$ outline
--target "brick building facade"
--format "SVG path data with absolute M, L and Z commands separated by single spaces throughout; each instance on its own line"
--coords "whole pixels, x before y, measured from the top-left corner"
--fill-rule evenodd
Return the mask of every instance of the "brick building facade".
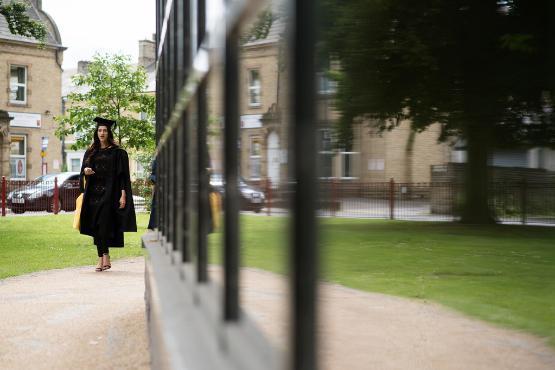
M 31 0 L 29 4 L 28 15 L 33 19 L 41 20 L 48 28 L 45 47 L 40 48 L 36 40 L 11 34 L 5 18 L 0 15 L 0 110 L 6 111 L 12 117 L 8 127 L 3 128 L 2 143 L 9 142 L 9 151 L 4 147 L 0 149 L 3 154 L 1 160 L 5 162 L 9 152 L 9 166 L 0 166 L 1 175 L 11 179 L 26 180 L 34 179 L 44 173 L 60 172 L 62 168 L 62 150 L 61 143 L 54 134 L 57 126 L 53 118 L 61 113 L 61 87 L 62 61 L 64 48 L 61 43 L 61 37 L 54 21 L 42 8 L 42 0 Z

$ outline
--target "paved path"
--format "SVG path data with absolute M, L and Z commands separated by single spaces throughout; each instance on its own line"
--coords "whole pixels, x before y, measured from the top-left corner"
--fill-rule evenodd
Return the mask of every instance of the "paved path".
M 96 273 L 93 266 L 46 271 L 0 280 L 0 369 L 36 370 L 47 369 L 149 369 L 149 359 L 146 329 L 144 295 L 144 258 L 112 261 L 112 270 Z
M 142 258 L 114 261 L 112 270 L 96 274 L 91 267 L 46 271 L 0 281 L 0 369 L 147 369 L 149 364 L 143 296 L 144 292 L 144 263 Z M 484 369 L 555 369 L 555 352 L 533 336 L 495 327 L 477 320 L 470 319 L 434 304 L 377 294 L 369 294 L 330 284 L 324 284 L 321 296 L 322 368 L 326 370 L 411 369 L 417 370 Z M 271 273 L 254 269 L 244 269 L 241 282 L 244 288 L 242 295 L 245 308 L 277 347 L 286 347 L 286 284 L 283 278 Z M 219 271 L 212 269 L 210 274 L 217 275 Z
M 542 340 L 530 335 L 496 327 L 481 321 L 465 317 L 439 305 L 387 295 L 367 293 L 332 284 L 323 284 L 321 291 L 321 307 L 320 334 L 322 343 L 320 357 L 323 370 L 368 370 L 372 369 L 427 370 L 525 370 L 555 370 L 555 351 L 546 345 Z M 275 345 L 284 348 L 288 338 L 286 332 L 287 286 L 286 281 L 272 273 L 255 269 L 244 269 L 240 279 L 243 287 L 242 299 L 247 310 Z

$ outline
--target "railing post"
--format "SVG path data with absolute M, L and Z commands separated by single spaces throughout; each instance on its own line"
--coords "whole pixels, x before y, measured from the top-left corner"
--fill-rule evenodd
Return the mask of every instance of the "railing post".
M 318 276 L 318 252 L 316 210 L 318 189 L 316 179 L 316 141 L 311 139 L 316 136 L 317 118 L 315 83 L 316 37 L 318 1 L 312 0 L 297 0 L 292 3 L 294 10 L 292 29 L 292 53 L 291 96 L 292 116 L 295 118 L 290 120 L 290 130 L 293 140 L 292 147 L 292 161 L 291 166 L 294 182 L 292 198 L 292 242 L 290 246 L 291 265 L 290 269 L 291 283 L 291 329 L 290 338 L 291 370 L 318 370 L 317 328 Z
M 271 215 L 272 199 L 272 190 L 271 181 L 268 177 L 266 180 L 266 203 L 267 215 L 269 216 Z
M 1 196 L 2 217 L 5 217 L 6 213 L 6 180 L 5 176 L 2 176 L 1 195 Z
M 59 200 L 59 196 L 58 181 L 57 177 L 55 177 L 54 181 L 54 185 L 53 204 L 53 212 L 54 214 L 58 214 L 59 210 L 58 208 Z
M 390 179 L 389 188 L 389 215 L 391 220 L 395 219 L 394 218 L 395 197 L 395 182 L 393 178 Z
M 526 179 L 524 179 L 521 184 L 520 190 L 521 210 L 521 222 L 522 224 L 526 224 L 527 220 L 527 184 Z
M 239 86 L 239 29 L 235 27 L 228 31 L 225 42 L 224 93 L 224 151 L 225 165 L 224 174 L 225 178 L 224 217 L 224 321 L 237 321 L 240 315 L 239 304 L 239 268 L 240 264 L 239 241 L 239 202 L 238 177 L 239 159 L 237 147 L 239 140 L 239 100 L 238 96 Z
M 336 217 L 336 202 L 338 202 L 337 191 L 337 179 L 333 178 L 331 181 L 331 205 L 330 203 L 332 217 Z

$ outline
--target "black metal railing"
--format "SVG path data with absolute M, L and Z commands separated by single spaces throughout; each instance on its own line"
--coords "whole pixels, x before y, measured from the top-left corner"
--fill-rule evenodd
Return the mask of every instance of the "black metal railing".
M 239 33 L 243 23 L 252 17 L 264 2 L 252 0 L 226 1 L 223 16 L 208 35 L 206 27 L 206 2 L 202 0 L 158 0 L 156 4 L 157 20 L 157 100 L 156 104 L 157 174 L 156 197 L 158 209 L 157 239 L 171 264 L 169 268 L 179 272 L 180 280 L 172 280 L 171 284 L 175 294 L 194 295 L 194 309 L 186 305 L 178 309 L 208 319 L 197 322 L 205 333 L 188 333 L 192 338 L 209 337 L 219 344 L 220 353 L 215 357 L 201 352 L 188 352 L 190 347 L 182 347 L 191 363 L 201 364 L 198 368 L 211 368 L 209 364 L 218 363 L 218 356 L 225 357 L 226 368 L 278 369 L 282 361 L 269 346 L 241 310 L 239 279 L 240 269 L 239 196 L 239 155 L 237 147 L 239 136 Z M 293 1 L 294 16 L 291 20 L 291 48 L 293 77 L 290 88 L 292 109 L 290 134 L 295 140 L 290 153 L 292 208 L 292 237 L 290 245 L 291 265 L 291 369 L 316 369 L 316 287 L 317 263 L 316 242 L 315 145 L 306 146 L 315 133 L 315 67 L 309 61 L 315 59 L 315 20 L 314 1 Z M 223 265 L 224 275 L 222 291 L 212 291 L 207 272 L 207 235 L 209 231 L 209 186 L 207 132 L 208 123 L 207 104 L 207 77 L 212 70 L 211 60 L 217 56 L 214 50 L 223 50 L 224 80 L 223 86 L 224 124 L 223 155 L 224 192 Z M 166 272 L 154 265 L 147 273 L 148 280 L 159 278 Z M 151 252 L 151 263 L 165 264 L 158 257 L 157 251 L 147 246 Z M 221 321 L 208 313 L 214 312 L 214 303 L 219 307 Z M 154 348 L 162 337 L 151 331 Z M 161 365 L 154 355 L 155 366 Z M 190 292 L 182 292 L 185 286 Z
M 398 183 L 393 180 L 389 182 L 366 183 L 362 182 L 351 182 L 323 181 L 320 186 L 319 215 L 343 217 L 433 221 L 455 221 L 459 219 L 464 199 L 464 189 L 462 184 L 448 182 L 416 183 Z M 493 215 L 499 222 L 506 223 L 535 224 L 555 224 L 555 184 L 550 183 L 506 182 L 494 182 L 489 185 L 489 204 Z
M 0 197 L 1 201 L 1 215 L 10 215 L 15 214 L 47 212 L 56 214 L 63 211 L 70 212 L 75 210 L 76 203 L 76 199 L 80 193 L 79 188 L 79 181 L 59 179 L 51 177 L 52 180 L 46 181 L 37 180 L 33 181 L 9 180 L 2 178 L 1 183 Z
M 61 212 L 73 212 L 76 207 L 76 200 L 80 193 L 79 180 L 75 180 L 73 175 L 71 180 L 64 176 L 57 177 L 56 174 L 50 174 L 47 181 L 37 180 L 28 181 L 16 180 L 7 180 L 4 176 L 0 181 L 0 216 L 8 216 L 18 214 L 33 214 L 46 212 L 57 214 Z M 136 180 L 132 182 L 132 191 L 135 210 L 139 212 L 147 211 L 150 207 L 151 201 L 151 185 L 143 180 Z
M 464 193 L 463 184 L 447 182 L 425 182 L 417 183 L 340 181 L 336 180 L 319 180 L 318 185 L 319 190 L 316 206 L 318 216 L 333 217 L 364 218 L 431 221 L 457 221 L 460 216 Z M 490 193 L 489 200 L 492 213 L 499 222 L 532 225 L 536 224 L 555 225 L 555 184 L 528 181 L 494 182 L 489 185 Z M 58 183 L 57 200 L 54 191 L 56 185 L 54 181 L 20 181 L 3 179 L 0 193 L 2 214 L 7 216 L 24 213 L 54 212 L 54 205 L 58 204 L 57 212 L 72 212 L 75 208 L 75 201 L 79 193 L 79 182 L 70 180 Z M 264 203 L 249 203 L 243 198 L 239 211 L 252 211 L 269 215 L 282 215 L 291 213 L 288 207 L 291 190 L 269 186 L 269 182 L 263 181 L 252 188 L 265 193 Z M 209 219 L 208 188 L 208 159 L 206 143 L 198 142 L 199 152 L 198 164 L 199 174 L 198 198 L 196 200 L 199 219 Z M 199 281 L 206 281 L 207 277 L 206 269 L 207 257 L 206 237 L 210 228 L 209 222 L 197 223 L 197 234 L 199 238 L 195 252 L 200 263 L 198 271 Z M 140 212 L 149 210 L 152 197 L 152 185 L 144 180 L 139 179 L 132 182 L 135 209 Z M 176 211 L 175 232 L 177 240 L 183 240 L 183 229 L 176 225 L 183 225 L 183 212 Z M 175 209 L 183 207 L 184 191 L 176 187 Z M 176 170 L 176 184 L 182 183 L 183 172 Z M 183 148 L 177 145 L 176 151 L 177 159 L 182 156 Z M 226 189 L 218 189 L 223 196 Z M 199 127 L 199 137 L 204 137 Z

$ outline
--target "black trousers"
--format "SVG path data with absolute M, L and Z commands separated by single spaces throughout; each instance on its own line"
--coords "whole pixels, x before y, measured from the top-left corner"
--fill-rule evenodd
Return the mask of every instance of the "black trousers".
M 109 254 L 109 247 L 104 245 L 97 245 L 97 247 L 98 257 L 102 257 L 104 253 L 105 254 Z

